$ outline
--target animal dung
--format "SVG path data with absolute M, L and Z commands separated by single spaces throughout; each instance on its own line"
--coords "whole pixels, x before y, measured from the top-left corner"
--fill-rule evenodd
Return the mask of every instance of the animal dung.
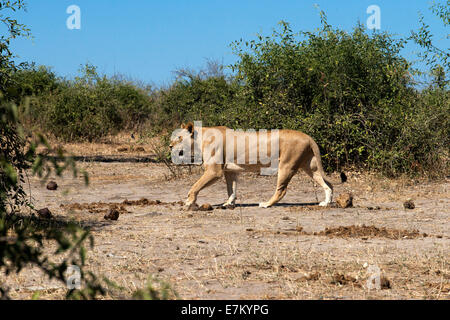
M 384 275 L 383 274 L 380 278 L 380 285 L 381 289 L 390 289 L 392 288 L 390 280 Z
M 330 283 L 333 284 L 344 285 L 352 283 L 355 284 L 358 282 L 356 278 L 351 276 L 339 273 L 335 273 L 331 278 L 331 279 Z
M 336 203 L 340 206 L 338 207 L 345 208 L 352 207 L 353 205 L 353 195 L 350 193 L 342 193 L 344 194 L 340 194 L 336 199 Z
M 47 219 L 51 219 L 53 217 L 51 212 L 48 208 L 44 208 L 39 210 L 38 209 L 37 213 L 40 218 Z
M 51 191 L 57 190 L 58 186 L 56 182 L 55 181 L 51 181 L 47 184 L 46 188 L 49 190 L 53 190 Z
M 411 210 L 415 208 L 415 206 L 414 202 L 410 199 L 408 200 L 403 203 L 403 207 L 406 209 L 411 209 Z
M 119 211 L 113 208 L 108 210 L 106 216 L 105 214 L 104 219 L 109 220 L 118 220 L 120 214 Z
M 201 205 L 199 209 L 201 211 L 212 211 L 213 209 L 213 208 L 210 204 L 206 203 L 202 205 Z

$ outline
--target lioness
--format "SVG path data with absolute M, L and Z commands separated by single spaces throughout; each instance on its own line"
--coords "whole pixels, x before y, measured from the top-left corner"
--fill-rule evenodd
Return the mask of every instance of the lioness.
M 332 184 L 339 184 L 346 181 L 346 175 L 341 172 L 341 182 L 330 181 L 324 174 L 319 149 L 314 140 L 309 136 L 299 131 L 289 130 L 273 130 L 265 132 L 244 132 L 234 131 L 224 126 L 216 127 L 197 127 L 191 122 L 183 125 L 177 135 L 173 136 L 169 146 L 172 151 L 172 156 L 177 155 L 183 156 L 196 148 L 197 154 L 205 167 L 205 171 L 201 178 L 190 189 L 185 205 L 187 209 L 197 209 L 196 201 L 198 193 L 204 188 L 212 184 L 220 178 L 225 175 L 229 199 L 221 206 L 230 207 L 235 207 L 237 176 L 239 172 L 248 171 L 256 171 L 273 167 L 273 160 L 270 164 L 269 159 L 276 159 L 276 165 L 274 169 L 278 169 L 277 187 L 274 194 L 269 201 L 260 203 L 259 207 L 266 208 L 270 207 L 282 199 L 286 193 L 288 183 L 298 170 L 302 169 L 325 190 L 325 200 L 320 202 L 319 206 L 326 206 L 331 203 L 333 190 Z

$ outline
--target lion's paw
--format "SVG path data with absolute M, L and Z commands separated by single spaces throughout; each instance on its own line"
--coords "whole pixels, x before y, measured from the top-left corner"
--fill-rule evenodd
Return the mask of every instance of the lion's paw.
M 196 203 L 190 203 L 192 204 L 186 203 L 184 206 L 184 210 L 187 211 L 196 211 L 200 208 L 199 207 Z
M 235 209 L 235 204 L 234 204 L 225 203 L 221 205 L 222 209 L 231 209 L 231 210 Z
M 269 206 L 268 202 L 261 202 L 263 203 L 259 203 L 259 207 L 262 208 L 268 208 Z

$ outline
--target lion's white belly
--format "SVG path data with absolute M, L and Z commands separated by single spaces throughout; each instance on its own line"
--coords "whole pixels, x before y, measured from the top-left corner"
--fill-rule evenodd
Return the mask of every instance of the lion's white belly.
M 267 165 L 255 164 L 238 164 L 230 162 L 231 163 L 227 163 L 223 166 L 225 171 L 230 171 L 238 173 L 239 172 L 261 172 L 262 175 L 273 175 L 277 173 L 278 169 L 279 168 L 271 168 Z M 265 168 L 265 170 L 261 170 L 261 168 Z
M 235 163 L 226 163 L 224 167 L 224 170 L 229 171 L 235 171 L 237 172 L 246 171 L 246 169 L 244 165 L 239 165 Z

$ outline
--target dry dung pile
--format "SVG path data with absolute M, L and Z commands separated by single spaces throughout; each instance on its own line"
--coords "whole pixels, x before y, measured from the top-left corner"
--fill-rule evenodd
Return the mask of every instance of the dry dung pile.
M 384 227 L 380 228 L 373 226 L 364 226 L 366 225 L 358 226 L 353 225 L 351 226 L 341 226 L 333 228 L 325 228 L 325 230 L 314 234 L 315 235 L 326 236 L 331 237 L 354 238 L 362 238 L 377 237 L 393 239 L 413 239 L 422 236 L 427 236 L 424 234 L 420 234 L 419 230 L 407 231 L 409 230 L 404 230 L 388 229 Z

